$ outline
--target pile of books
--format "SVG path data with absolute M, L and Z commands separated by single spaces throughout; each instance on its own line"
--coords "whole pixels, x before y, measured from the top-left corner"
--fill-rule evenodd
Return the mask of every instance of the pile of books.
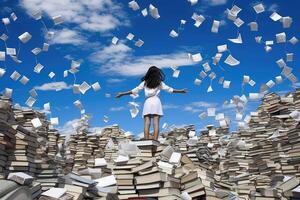
M 296 199 L 300 198 L 300 111 L 300 89 L 295 92 L 280 96 L 275 93 L 266 94 L 263 98 L 261 104 L 255 112 L 251 112 L 249 124 L 231 133 L 229 128 L 209 125 L 197 135 L 193 125 L 168 130 L 159 138 L 159 142 L 152 140 L 133 140 L 133 136 L 127 134 L 116 125 L 104 128 L 100 133 L 91 133 L 86 129 L 79 129 L 72 134 L 67 139 L 51 126 L 45 114 L 29 108 L 13 107 L 10 99 L 0 96 L 0 179 L 7 179 L 10 172 L 10 179 L 14 181 L 21 181 L 13 189 L 28 190 L 33 199 L 119 199 L 138 198 L 171 199 L 209 199 L 213 200 L 224 199 Z M 41 123 L 37 128 L 31 121 L 37 117 Z M 23 188 L 22 182 L 30 178 L 30 184 Z

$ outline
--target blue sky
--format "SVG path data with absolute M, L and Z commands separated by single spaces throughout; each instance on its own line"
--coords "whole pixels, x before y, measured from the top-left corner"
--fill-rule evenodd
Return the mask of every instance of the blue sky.
M 92 127 L 101 127 L 116 123 L 122 128 L 135 134 L 141 133 L 143 129 L 143 120 L 141 115 L 143 102 L 143 93 L 135 100 L 128 96 L 121 99 L 112 98 L 118 92 L 131 89 L 138 85 L 143 74 L 150 65 L 156 65 L 162 68 L 166 75 L 166 83 L 175 88 L 188 88 L 188 95 L 162 93 L 161 97 L 164 107 L 164 116 L 161 120 L 161 124 L 166 123 L 170 125 L 195 124 L 199 131 L 208 123 L 218 124 L 214 117 L 198 118 L 199 113 L 206 112 L 208 107 L 215 107 L 217 113 L 225 113 L 226 117 L 232 119 L 231 127 L 237 126 L 234 120 L 235 110 L 231 105 L 223 106 L 223 101 L 229 101 L 233 96 L 259 92 L 260 86 L 280 75 L 281 69 L 277 66 L 276 61 L 281 58 L 286 59 L 286 53 L 294 53 L 294 61 L 286 64 L 293 69 L 293 73 L 298 79 L 300 74 L 298 56 L 299 44 L 293 45 L 288 42 L 284 44 L 277 44 L 275 34 L 285 32 L 288 40 L 295 36 L 299 38 L 299 16 L 297 12 L 300 2 L 293 0 L 277 1 L 273 0 L 259 1 L 251 1 L 203 0 L 192 6 L 190 2 L 183 0 L 164 1 L 152 0 L 137 1 L 141 9 L 134 11 L 128 7 L 128 1 L 98 0 L 88 1 L 80 0 L 76 1 L 42 0 L 22 0 L 18 1 L 1 1 L 1 18 L 9 17 L 13 11 L 18 19 L 5 26 L 0 24 L 0 36 L 3 32 L 10 37 L 6 42 L 7 47 L 19 49 L 18 59 L 23 62 L 19 65 L 7 55 L 5 62 L 0 61 L 0 67 L 7 71 L 0 80 L 0 91 L 9 88 L 13 89 L 13 101 L 24 107 L 30 90 L 35 87 L 38 94 L 34 107 L 41 110 L 46 102 L 51 102 L 51 113 L 47 117 L 59 117 L 60 124 L 56 127 L 68 132 L 73 129 L 70 125 L 80 118 L 80 112 L 72 103 L 77 100 L 81 101 L 87 114 L 93 115 L 89 122 Z M 219 65 L 214 66 L 211 59 L 217 52 L 217 46 L 227 44 L 231 54 L 240 61 L 240 65 L 232 67 L 223 62 L 230 52 L 224 53 Z M 211 82 L 207 76 L 198 87 L 194 83 L 195 78 L 199 78 L 199 74 L 205 61 L 209 63 L 212 69 L 208 74 L 213 71 L 218 77 L 212 81 L 213 92 L 207 93 L 207 89 Z M 90 84 L 99 81 L 102 90 L 95 92 L 91 89 L 83 95 L 73 93 L 72 88 L 73 83 L 80 84 L 84 81 Z M 226 17 L 225 9 L 231 9 L 233 3 L 242 9 L 238 16 L 245 22 L 239 29 Z M 283 17 L 288 16 L 293 17 L 293 22 L 290 28 L 284 30 L 280 21 L 274 22 L 268 17 L 275 11 Z M 287 91 L 291 91 L 300 84 L 292 83 L 284 77 L 283 83 L 276 85 L 268 91 L 277 91 L 282 94 Z M 142 17 L 141 10 L 149 7 L 150 3 L 159 9 L 160 19 L 155 19 L 150 16 Z M 79 72 L 74 76 L 69 73 L 68 77 L 63 78 L 63 71 L 70 69 L 72 59 L 81 62 Z M 136 101 L 141 105 L 139 114 L 135 119 L 131 118 L 128 105 L 129 101 Z M 14 70 L 31 79 L 25 86 L 18 81 L 13 81 L 10 76 Z M 255 36 L 262 36 L 262 41 L 275 40 L 271 52 L 265 53 L 264 44 L 255 43 Z M 50 43 L 49 52 L 43 52 L 36 57 L 30 51 L 37 47 L 42 47 L 44 42 Z M 243 75 L 248 75 L 256 82 L 256 86 L 245 85 L 243 91 L 241 87 Z M 202 25 L 198 28 L 194 26 L 193 12 L 206 18 Z M 134 41 L 141 39 L 146 43 L 140 48 L 135 46 L 134 42 L 126 39 L 127 33 L 134 33 Z M 23 32 L 29 32 L 32 36 L 31 40 L 24 45 L 17 39 Z M 194 54 L 201 53 L 204 61 L 194 64 L 188 57 L 188 53 Z M 258 102 L 249 101 L 244 110 L 244 117 L 257 106 Z M 230 89 L 224 89 L 218 82 L 220 77 L 231 81 Z M 186 24 L 179 29 L 179 36 L 175 38 L 170 37 L 169 33 L 173 29 L 178 32 L 180 25 L 180 20 L 186 20 Z M 251 32 L 247 24 L 255 20 L 259 26 L 259 32 Z M 266 11 L 257 15 L 252 6 L 263 3 Z M 213 19 L 221 22 L 218 33 L 211 33 Z M 227 39 L 236 38 L 238 33 L 242 34 L 243 44 L 234 44 Z M 40 74 L 32 72 L 36 62 L 41 63 L 44 67 Z M 52 17 L 60 14 L 64 20 L 62 24 L 54 25 Z M 177 66 L 181 75 L 177 78 L 172 77 L 173 71 L 170 66 Z M 31 14 L 39 10 L 42 14 L 42 20 L 34 20 Z M 111 43 L 113 36 L 120 38 L 117 46 Z M 46 37 L 47 30 L 55 33 L 52 39 Z M 0 51 L 5 51 L 5 43 L 0 40 Z M 60 92 L 53 90 L 53 84 L 61 88 Z M 52 80 L 48 76 L 50 71 L 56 74 Z M 109 122 L 105 123 L 103 119 L 104 114 L 109 117 Z M 112 97 L 106 97 L 110 93 Z

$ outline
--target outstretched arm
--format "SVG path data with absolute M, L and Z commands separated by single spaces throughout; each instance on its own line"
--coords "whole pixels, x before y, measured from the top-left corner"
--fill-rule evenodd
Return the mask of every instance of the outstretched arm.
M 115 98 L 119 98 L 123 96 L 133 94 L 132 91 L 129 91 L 125 92 L 119 92 L 115 97 Z
M 187 89 L 173 89 L 173 93 L 187 93 Z
M 139 91 L 141 91 L 144 87 L 144 81 L 142 82 L 135 88 L 129 91 L 125 92 L 120 92 L 114 97 L 118 98 L 122 97 L 122 96 L 134 94 L 135 95 L 139 93 Z

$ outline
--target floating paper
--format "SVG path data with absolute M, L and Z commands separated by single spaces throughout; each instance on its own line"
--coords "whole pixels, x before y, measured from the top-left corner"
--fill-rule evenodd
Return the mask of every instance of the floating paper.
M 42 50 L 46 52 L 47 51 L 49 50 L 49 46 L 51 46 L 47 43 L 43 43 L 43 45 Z
M 134 36 L 135 35 L 131 33 L 127 33 L 129 34 L 126 36 L 127 39 L 131 41 L 132 39 L 133 41 Z
M 44 67 L 42 64 L 38 63 L 34 68 L 34 72 L 39 74 Z
M 51 110 L 50 105 L 50 103 L 45 103 L 43 106 L 45 111 L 50 111 Z
M 32 97 L 36 97 L 38 95 L 35 89 L 31 89 L 29 92 L 30 96 Z
M 276 83 L 272 80 L 270 80 L 265 84 L 269 87 L 267 88 L 272 88 L 275 84 Z
M 136 107 L 131 109 L 130 108 L 130 113 L 132 118 L 134 118 L 138 115 L 139 111 L 140 110 Z
M 195 13 L 194 12 L 191 18 L 194 20 L 195 20 L 194 26 L 198 27 L 204 22 L 205 18 L 203 15 L 199 15 Z
M 282 76 L 276 76 L 275 78 L 276 84 L 278 84 L 282 83 L 283 79 L 282 80 Z
M 64 78 L 68 76 L 68 70 L 66 70 L 63 72 L 63 76 Z
M 148 14 L 148 12 L 146 8 L 141 11 L 141 12 L 144 17 L 146 17 Z
M 196 78 L 194 81 L 195 86 L 196 85 L 200 85 L 202 81 L 201 80 Z
M 257 36 L 256 35 L 255 40 L 257 43 L 261 43 L 262 39 L 262 36 Z
M 175 78 L 178 78 L 180 73 L 180 70 L 174 70 L 173 75 L 171 75 Z
M 217 53 L 213 58 L 213 64 L 216 65 L 218 64 L 222 56 L 222 53 Z
M 128 4 L 129 7 L 134 11 L 141 9 L 140 8 L 137 2 L 133 0 L 134 1 L 130 1 Z
M 243 43 L 242 38 L 240 33 L 239 33 L 238 37 L 234 39 L 227 39 L 230 41 L 237 44 L 242 44 Z
M 11 98 L 12 96 L 12 94 L 13 90 L 9 88 L 5 88 L 4 91 L 4 96 L 8 98 Z
M 286 57 L 287 62 L 292 62 L 293 60 L 294 54 L 292 53 L 288 53 L 287 52 Z
M 208 93 L 213 91 L 213 89 L 211 85 L 210 85 L 207 90 Z
M 25 85 L 29 82 L 29 78 L 25 77 L 27 76 L 21 76 L 23 77 L 19 80 L 21 84 Z
M 55 73 L 54 72 L 50 72 L 48 75 L 48 76 L 51 80 L 55 75 Z
M 11 74 L 10 78 L 15 81 L 17 81 L 21 76 L 21 74 L 20 74 L 16 71 L 15 71 Z
M 211 69 L 210 65 L 208 64 L 210 63 L 205 62 L 207 63 L 205 63 L 201 66 L 203 66 L 205 72 L 209 72 Z
M 1 51 L 0 52 L 0 61 L 5 61 L 5 52 Z
M 32 107 L 33 105 L 36 101 L 36 99 L 32 97 L 29 97 L 25 103 L 27 106 Z
M 199 116 L 197 116 L 201 119 L 204 119 L 206 117 L 206 113 L 205 112 L 201 112 L 203 113 L 199 114 Z
M 92 87 L 95 92 L 100 90 L 101 88 L 100 84 L 98 83 L 100 82 L 94 82 L 96 83 L 92 84 Z
M 52 16 L 52 20 L 53 20 L 55 25 L 58 25 L 64 22 L 63 21 L 62 15 L 58 15 L 53 17 Z
M 7 35 L 3 33 L 0 37 L 1 40 L 5 41 L 9 38 L 8 37 Z
M 82 109 L 83 107 L 80 101 L 81 100 L 77 100 L 73 103 L 78 109 Z
M 36 11 L 38 12 L 32 13 L 32 17 L 36 20 L 40 20 L 42 17 L 42 15 L 40 11 Z
M 56 118 L 50 118 L 50 121 L 51 125 L 55 126 L 53 125 L 59 125 L 59 120 L 56 116 Z
M 207 116 L 211 117 L 215 116 L 215 113 L 216 109 L 214 108 L 207 108 Z
M 236 120 L 240 121 L 241 119 L 242 121 L 243 116 L 244 115 L 240 113 L 236 113 Z
M 191 58 L 193 62 L 198 62 L 202 61 L 202 57 L 200 53 L 195 54 L 191 55 Z
M 8 18 L 2 18 L 2 21 L 4 25 L 6 25 L 10 24 L 10 19 Z
M 237 27 L 241 27 L 244 23 L 244 21 L 242 19 L 238 18 L 234 21 L 234 23 Z
M 280 59 L 276 61 L 277 65 L 281 68 L 283 68 L 287 66 L 284 60 L 282 59 Z
M 112 39 L 112 44 L 116 45 L 118 43 L 119 39 L 118 38 L 114 36 Z
M 85 94 L 91 87 L 89 84 L 84 81 L 79 87 L 79 91 L 83 94 Z
M 3 77 L 6 72 L 6 70 L 2 68 L 0 68 L 0 78 Z
M 174 37 L 172 38 L 178 37 L 178 33 L 174 30 L 171 30 L 171 32 L 169 34 L 170 37 Z
M 273 21 L 277 21 L 281 19 L 283 17 L 278 14 L 279 13 L 273 12 L 271 16 L 270 17 Z
M 188 2 L 190 2 L 192 6 L 198 3 L 198 0 L 188 0 Z
M 37 47 L 37 48 L 32 49 L 31 51 L 34 55 L 38 55 L 41 51 L 42 53 L 42 49 Z
M 11 55 L 15 56 L 16 54 L 16 49 L 14 48 L 6 48 L 6 53 L 7 55 Z
M 216 74 L 213 72 L 212 71 L 209 75 L 209 78 L 212 80 L 216 78 Z
M 286 41 L 286 35 L 283 31 L 283 33 L 276 34 L 276 39 L 277 43 L 285 43 Z
M 212 33 L 218 33 L 219 28 L 220 24 L 220 21 L 214 20 L 213 23 L 211 30 Z
M 224 80 L 224 77 L 220 77 L 218 82 L 219 84 L 223 84 Z
M 241 62 L 236 59 L 231 55 L 229 55 L 224 62 L 229 65 L 231 66 L 235 66 L 241 64 L 239 63 Z
M 290 43 L 294 45 L 298 43 L 299 40 L 295 37 L 292 37 L 289 41 Z
M 15 12 L 11 13 L 10 17 L 14 20 L 12 21 L 16 21 L 17 19 L 17 17 L 15 13 L 13 13 Z
M 199 75 L 203 80 L 207 75 L 204 71 L 201 71 Z
M 233 14 L 235 16 L 237 16 L 242 10 L 242 9 L 235 5 L 234 4 L 230 11 L 232 15 Z
M 140 39 L 137 39 L 139 40 L 135 42 L 135 46 L 140 47 L 144 44 L 144 41 Z
M 103 120 L 106 124 L 109 120 L 109 117 L 105 115 L 103 116 Z
M 265 50 L 267 53 L 271 51 L 272 49 L 273 48 L 269 46 L 265 46 Z
M 228 89 L 230 86 L 231 81 L 224 81 L 223 84 L 223 88 Z
M 258 31 L 258 23 L 256 22 L 250 22 L 248 25 L 250 26 L 250 30 L 253 31 Z
M 18 37 L 21 42 L 23 43 L 27 43 L 32 37 L 28 32 L 26 32 L 22 34 Z
M 283 28 L 290 28 L 291 25 L 293 21 L 291 17 L 287 16 L 288 17 L 282 17 L 281 19 L 283 26 Z
M 261 13 L 265 11 L 264 5 L 260 3 L 261 4 L 258 4 L 254 6 L 253 7 L 253 8 L 257 14 Z
M 226 44 L 222 45 L 217 46 L 218 52 L 221 53 L 226 52 L 228 49 Z
M 151 4 L 149 6 L 149 11 L 151 16 L 156 19 L 160 18 L 160 16 L 157 8 L 155 7 Z

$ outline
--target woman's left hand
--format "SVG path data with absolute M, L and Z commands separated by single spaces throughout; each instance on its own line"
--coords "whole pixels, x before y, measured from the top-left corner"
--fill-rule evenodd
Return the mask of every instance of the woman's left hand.
M 119 98 L 123 96 L 123 93 L 119 92 L 115 97 L 115 98 Z

